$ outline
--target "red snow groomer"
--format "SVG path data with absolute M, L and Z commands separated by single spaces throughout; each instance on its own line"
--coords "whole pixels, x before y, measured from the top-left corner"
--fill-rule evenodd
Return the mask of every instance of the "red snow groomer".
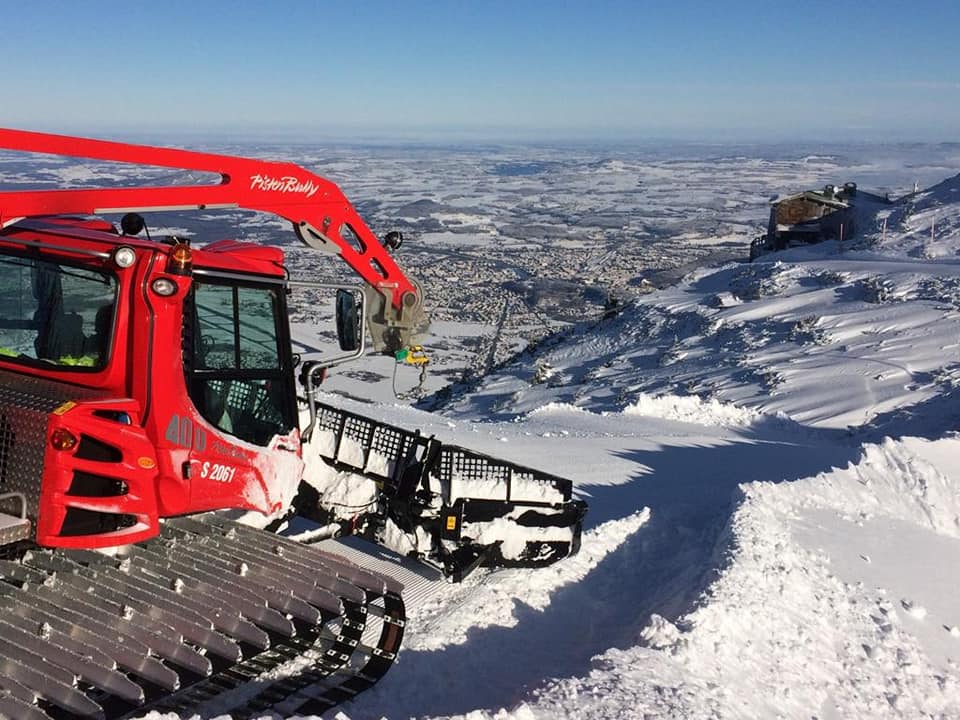
M 276 518 L 294 511 L 320 521 L 337 517 L 320 483 L 303 484 L 305 454 L 322 457 L 333 477 L 352 475 L 376 482 L 376 500 L 341 526 L 379 542 L 403 532 L 417 540 L 411 553 L 457 579 L 478 564 L 545 565 L 576 551 L 585 505 L 572 499 L 569 481 L 497 460 L 318 402 L 314 387 L 324 367 L 364 352 L 364 319 L 375 349 L 420 362 L 423 356 L 407 350 L 423 321 L 422 292 L 385 249 L 400 239 L 389 233 L 382 245 L 334 184 L 292 164 L 0 129 L 0 149 L 214 173 L 213 185 L 0 191 L 0 716 L 28 720 L 135 717 L 147 709 L 233 713 L 236 718 L 273 710 L 287 714 L 319 713 L 371 686 L 389 669 L 400 646 L 405 620 L 400 584 L 322 549 L 227 519 L 219 510 L 245 510 Z M 234 208 L 268 212 L 290 221 L 305 245 L 343 258 L 367 285 L 337 290 L 337 330 L 343 355 L 331 362 L 303 363 L 299 397 L 287 310 L 290 287 L 320 285 L 290 279 L 282 250 L 225 239 L 198 246 L 174 237 L 146 237 L 144 215 L 162 211 L 213 211 Z M 95 216 L 123 215 L 119 227 Z

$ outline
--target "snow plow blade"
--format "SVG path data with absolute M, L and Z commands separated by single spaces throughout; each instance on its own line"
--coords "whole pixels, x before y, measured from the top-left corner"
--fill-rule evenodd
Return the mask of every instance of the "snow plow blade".
M 317 451 L 327 464 L 339 471 L 361 475 L 378 483 L 377 509 L 350 519 L 346 531 L 358 532 L 377 542 L 390 545 L 390 538 L 398 531 L 412 538 L 413 550 L 406 553 L 438 565 L 446 575 L 457 582 L 478 566 L 507 567 L 536 567 L 548 565 L 579 551 L 582 523 L 587 507 L 583 501 L 572 499 L 572 481 L 498 459 L 325 404 L 316 403 L 317 420 L 304 454 Z M 302 514 L 305 506 L 325 508 L 322 492 L 297 505 Z M 429 538 L 429 547 L 424 546 L 423 538 Z
M 402 640 L 405 618 L 399 583 L 356 566 L 334 555 L 212 515 L 167 520 L 158 539 L 123 548 L 116 557 L 85 550 L 51 550 L 10 546 L 0 564 L 0 717 L 58 720 L 62 718 L 132 719 L 151 710 L 209 717 L 229 714 L 236 720 L 274 712 L 282 716 L 319 714 L 373 685 L 391 667 Z

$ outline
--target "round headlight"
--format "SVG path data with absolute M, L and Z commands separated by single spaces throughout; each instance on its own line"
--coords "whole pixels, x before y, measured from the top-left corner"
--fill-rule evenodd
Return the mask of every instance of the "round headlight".
M 163 296 L 170 296 L 176 293 L 178 285 L 168 278 L 161 277 L 154 280 L 151 285 L 153 291 L 157 294 Z
M 119 268 L 127 268 L 133 265 L 136 260 L 136 252 L 131 248 L 126 246 L 122 246 L 115 251 L 114 256 L 114 261 Z

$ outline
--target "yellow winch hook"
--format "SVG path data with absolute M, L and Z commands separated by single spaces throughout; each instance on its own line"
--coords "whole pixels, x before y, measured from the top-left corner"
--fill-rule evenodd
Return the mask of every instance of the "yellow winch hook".
M 395 356 L 396 361 L 393 374 L 393 393 L 399 399 L 407 399 L 422 396 L 426 378 L 427 366 L 430 360 L 422 346 L 414 345 L 396 351 Z M 407 365 L 420 368 L 419 381 L 416 387 L 405 393 L 398 392 L 396 384 L 397 376 L 397 368 L 401 365 Z

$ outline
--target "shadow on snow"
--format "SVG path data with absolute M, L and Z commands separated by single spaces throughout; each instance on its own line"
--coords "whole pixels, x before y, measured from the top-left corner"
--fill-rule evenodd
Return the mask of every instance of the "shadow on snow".
M 623 517 L 645 506 L 651 509 L 651 519 L 606 556 L 580 582 L 572 582 L 554 591 L 549 605 L 541 612 L 515 599 L 513 627 L 494 626 L 469 630 L 466 642 L 430 651 L 403 651 L 399 665 L 356 706 L 343 709 L 354 720 L 392 716 L 413 708 L 416 714 L 449 715 L 512 707 L 551 680 L 587 675 L 592 668 L 592 658 L 610 649 L 636 646 L 652 612 L 674 621 L 690 610 L 721 568 L 724 551 L 716 545 L 739 500 L 738 485 L 752 481 L 789 482 L 843 466 L 859 457 L 860 451 L 845 431 L 814 431 L 771 424 L 738 431 L 737 435 L 708 444 L 624 450 L 614 454 L 634 461 L 642 470 L 621 486 L 587 486 L 590 496 L 589 526 Z M 408 688 L 416 688 L 416 699 L 405 697 L 397 708 L 394 700 Z

